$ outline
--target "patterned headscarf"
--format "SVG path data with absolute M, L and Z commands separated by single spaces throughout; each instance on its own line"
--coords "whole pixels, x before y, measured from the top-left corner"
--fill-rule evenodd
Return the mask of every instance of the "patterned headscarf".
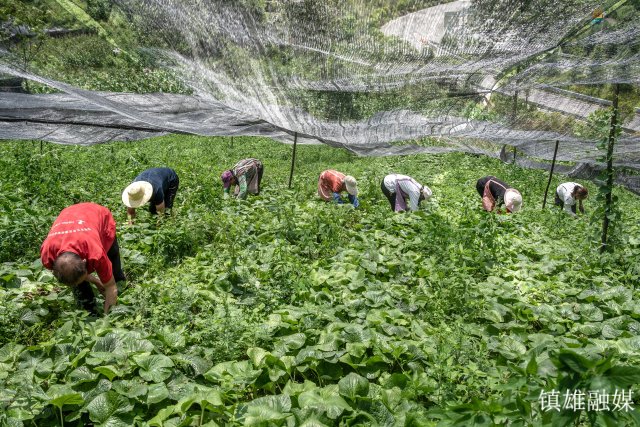
M 222 173 L 221 178 L 221 179 L 223 183 L 223 188 L 225 188 L 226 189 L 230 187 L 231 183 L 232 180 L 234 176 L 232 171 L 231 170 L 227 170 Z

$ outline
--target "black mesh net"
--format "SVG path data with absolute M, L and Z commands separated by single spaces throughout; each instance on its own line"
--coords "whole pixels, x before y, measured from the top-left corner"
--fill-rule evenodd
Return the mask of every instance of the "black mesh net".
M 495 156 L 528 167 L 548 168 L 558 140 L 558 160 L 572 163 L 557 168 L 586 178 L 602 168 L 604 152 L 598 143 L 607 135 L 594 127 L 593 116 L 611 110 L 611 101 L 578 93 L 577 86 L 613 84 L 636 85 L 640 83 L 640 22 L 621 20 L 608 26 L 592 2 L 574 0 L 564 2 L 487 0 L 383 2 L 367 0 L 329 1 L 288 0 L 282 1 L 124 0 L 115 2 L 131 25 L 145 37 L 145 50 L 176 73 L 192 89 L 192 95 L 109 93 L 91 91 L 25 71 L 7 50 L 0 52 L 0 73 L 36 81 L 61 91 L 50 95 L 0 94 L 0 139 L 40 139 L 58 143 L 87 145 L 117 140 L 134 140 L 167 133 L 267 136 L 282 142 L 323 143 L 368 156 L 459 151 Z M 614 152 L 614 165 L 621 167 L 617 180 L 638 192 L 634 174 L 640 164 L 640 110 L 631 109 L 620 117 L 622 132 Z M 625 6 L 640 7 L 633 2 L 620 1 L 602 5 L 608 13 Z

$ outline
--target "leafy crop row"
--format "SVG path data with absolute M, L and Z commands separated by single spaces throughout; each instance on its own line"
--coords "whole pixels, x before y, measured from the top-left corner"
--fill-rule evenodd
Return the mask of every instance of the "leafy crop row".
M 639 205 L 634 195 L 615 189 L 623 206 L 613 253 L 598 254 L 598 218 L 573 219 L 553 209 L 539 209 L 546 176 L 487 159 L 456 154 L 376 159 L 355 158 L 328 147 L 300 147 L 293 191 L 286 188 L 291 147 L 249 138 L 219 139 L 174 136 L 136 143 L 83 148 L 4 142 L 1 169 L 0 241 L 0 424 L 15 425 L 309 425 L 602 425 L 632 425 L 640 421 L 638 412 L 541 411 L 539 393 L 554 390 L 632 390 L 636 399 L 640 382 L 640 296 L 636 287 L 640 276 Z M 38 248 L 55 215 L 67 204 L 85 200 L 106 204 L 114 211 L 129 285 L 111 315 L 95 320 L 74 308 L 72 297 L 38 262 Z M 174 216 L 161 222 L 142 213 L 136 226 L 127 226 L 119 192 L 141 169 L 161 165 L 173 166 L 181 178 Z M 430 186 L 435 193 L 423 211 L 412 215 L 392 214 L 378 187 L 384 173 L 405 172 Z M 262 194 L 247 201 L 222 200 L 218 174 L 239 158 L 261 157 L 266 167 Z M 492 172 L 522 190 L 525 208 L 518 215 L 498 216 L 481 211 L 474 180 Z M 360 209 L 323 203 L 314 196 L 318 173 L 330 166 L 358 177 L 362 195 Z M 587 201 L 588 213 L 595 211 L 595 200 Z

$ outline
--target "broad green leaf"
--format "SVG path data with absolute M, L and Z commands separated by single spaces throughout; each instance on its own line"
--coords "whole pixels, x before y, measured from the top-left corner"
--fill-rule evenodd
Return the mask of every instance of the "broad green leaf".
M 640 336 L 635 336 L 635 337 L 619 339 L 616 343 L 617 347 L 622 354 L 628 354 L 633 356 L 637 356 L 640 352 Z
M 353 401 L 358 397 L 363 397 L 368 395 L 369 389 L 369 381 L 365 378 L 355 373 L 350 373 L 345 377 L 341 379 L 338 383 L 339 387 L 339 393 L 343 396 L 347 397 Z
M 112 365 L 107 365 L 103 366 L 100 366 L 93 369 L 107 377 L 112 382 L 114 378 L 123 376 L 123 373 L 114 366 Z
M 167 387 L 164 383 L 160 383 L 156 384 L 152 384 L 148 387 L 147 404 L 149 405 L 160 402 L 166 399 L 169 395 Z
M 196 391 L 182 398 L 176 405 L 176 407 L 179 413 L 184 414 L 195 404 L 199 405 L 201 407 L 210 407 L 223 406 L 221 395 L 219 391 L 214 389 Z
M 580 315 L 583 321 L 594 322 L 599 322 L 603 320 L 603 315 L 602 311 L 598 308 L 591 304 L 584 304 L 580 306 Z
M 340 396 L 339 392 L 338 385 L 331 385 L 324 388 L 302 392 L 298 397 L 298 403 L 300 407 L 304 407 L 316 409 L 326 414 L 331 419 L 335 419 L 343 413 L 343 411 L 351 409 L 348 403 Z
M 148 421 L 148 425 L 151 427 L 163 427 L 165 426 L 164 422 L 167 418 L 175 413 L 175 409 L 173 406 L 169 406 L 160 410 L 155 416 Z
M 255 367 L 262 367 L 262 363 L 266 356 L 270 354 L 269 352 L 261 348 L 256 347 L 252 347 L 247 350 L 247 354 L 249 358 Z
M 238 420 L 244 425 L 264 425 L 264 423 L 275 422 L 283 420 L 289 416 L 288 412 L 291 410 L 291 401 L 290 396 L 286 395 L 268 396 L 258 398 L 241 406 L 238 410 Z
M 96 381 L 98 379 L 98 375 L 90 370 L 87 366 L 80 366 L 74 370 L 69 374 L 68 379 L 75 384 L 79 384 Z
M 124 415 L 129 413 L 134 407 L 126 397 L 120 395 L 113 391 L 109 391 L 96 396 L 87 406 L 91 421 L 112 427 L 118 427 L 127 425 L 127 419 Z
M 136 377 L 131 380 L 118 380 L 114 381 L 112 385 L 114 390 L 120 394 L 129 398 L 134 398 L 147 395 L 148 389 L 147 383 L 145 383 L 140 377 Z
M 80 405 L 84 403 L 84 401 L 82 397 L 79 393 L 75 392 L 70 392 L 63 394 L 58 394 L 54 397 L 49 400 L 49 403 L 59 408 L 70 405 Z
M 10 342 L 1 347 L 0 348 L 0 362 L 4 362 L 15 361 L 20 355 L 25 348 L 25 346 L 18 344 Z
M 162 382 L 170 376 L 172 372 L 171 368 L 175 366 L 169 357 L 162 355 L 155 355 L 142 354 L 134 356 L 134 360 L 139 367 L 139 375 L 147 381 L 156 382 Z
M 177 364 L 187 365 L 191 369 L 190 376 L 192 372 L 194 377 L 205 374 L 212 367 L 212 363 L 210 361 L 198 356 L 186 354 L 177 354 L 170 357 Z
M 510 360 L 514 360 L 518 359 L 524 355 L 527 350 L 524 344 L 520 340 L 509 335 L 504 337 L 498 347 L 498 351 L 506 358 Z
M 262 372 L 262 370 L 255 370 L 249 361 L 242 361 L 240 362 L 224 362 L 217 365 L 212 368 L 206 373 L 204 375 L 207 380 L 216 382 L 225 381 L 230 381 L 236 384 L 250 384 L 254 382 Z

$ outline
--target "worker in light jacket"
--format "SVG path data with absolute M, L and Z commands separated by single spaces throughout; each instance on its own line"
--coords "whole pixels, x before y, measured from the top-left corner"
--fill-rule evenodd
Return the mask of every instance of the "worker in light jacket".
M 417 211 L 421 201 L 429 199 L 432 195 L 432 191 L 426 186 L 421 184 L 414 179 L 408 176 L 399 174 L 391 174 L 384 177 L 381 183 L 381 190 L 389 202 L 392 210 L 396 212 L 411 211 Z
M 564 211 L 570 215 L 576 216 L 576 206 L 577 204 L 580 211 L 583 215 L 585 211 L 582 202 L 588 198 L 588 189 L 580 184 L 573 182 L 568 182 L 561 184 L 557 187 L 555 199 L 555 205 L 563 207 Z

